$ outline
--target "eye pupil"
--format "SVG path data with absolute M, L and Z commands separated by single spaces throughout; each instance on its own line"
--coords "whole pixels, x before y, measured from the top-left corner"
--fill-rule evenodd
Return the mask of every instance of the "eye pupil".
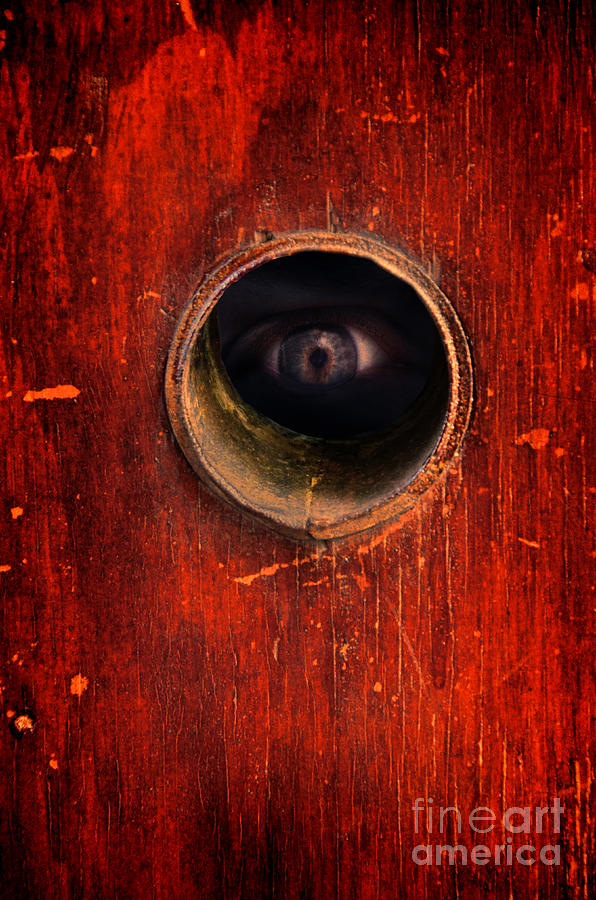
M 327 364 L 329 357 L 327 351 L 320 347 L 318 347 L 312 351 L 309 357 L 309 364 L 316 369 L 322 368 Z
M 290 332 L 280 344 L 278 363 L 280 373 L 298 384 L 324 388 L 345 383 L 356 374 L 358 363 L 358 356 L 355 344 L 347 329 L 340 326 L 321 325 L 301 327 Z

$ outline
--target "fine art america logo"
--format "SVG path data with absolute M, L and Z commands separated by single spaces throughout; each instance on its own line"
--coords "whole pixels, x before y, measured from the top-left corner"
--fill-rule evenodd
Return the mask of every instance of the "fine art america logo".
M 466 816 L 473 842 L 477 835 L 487 835 L 496 828 L 505 837 L 503 842 L 490 847 L 482 843 L 474 844 L 471 848 L 459 843 L 452 844 L 442 843 L 447 832 L 461 834 L 464 816 L 456 806 L 433 808 L 433 799 L 416 798 L 413 809 L 415 834 L 425 833 L 429 842 L 435 839 L 435 843 L 419 844 L 412 849 L 412 859 L 417 865 L 440 866 L 446 861 L 451 865 L 470 865 L 483 866 L 491 863 L 497 866 L 511 866 L 515 862 L 524 866 L 531 866 L 537 863 L 549 866 L 561 864 L 561 844 L 542 844 L 539 848 L 535 846 L 534 839 L 524 836 L 548 833 L 552 815 L 552 832 L 556 835 L 560 834 L 561 820 L 564 808 L 556 797 L 550 807 L 510 807 L 499 817 L 490 807 L 478 806 Z M 520 835 L 514 847 L 515 835 Z

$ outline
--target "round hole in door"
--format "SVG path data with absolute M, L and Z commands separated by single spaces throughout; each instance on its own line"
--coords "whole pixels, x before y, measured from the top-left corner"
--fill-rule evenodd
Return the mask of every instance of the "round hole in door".
M 269 240 L 232 256 L 202 282 L 183 315 L 172 344 L 166 374 L 166 396 L 172 427 L 191 465 L 208 484 L 228 500 L 281 531 L 297 538 L 331 539 L 354 533 L 403 513 L 442 474 L 458 448 L 468 423 L 472 399 L 472 365 L 465 335 L 451 304 L 424 270 L 403 253 L 369 237 L 323 232 L 301 232 Z

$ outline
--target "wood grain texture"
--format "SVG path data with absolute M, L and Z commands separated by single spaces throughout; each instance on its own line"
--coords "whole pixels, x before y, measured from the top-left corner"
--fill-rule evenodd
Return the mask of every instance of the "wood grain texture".
M 0 345 L 3 520 L 0 563 L 1 635 L 0 889 L 5 897 L 393 898 L 404 897 L 588 898 L 594 890 L 593 679 L 593 413 L 594 187 L 593 24 L 582 2 L 324 2 L 50 2 L 8 3 L 2 16 L 2 336 Z M 378 235 L 441 267 L 441 286 L 458 311 L 473 347 L 477 396 L 474 420 L 461 456 L 438 490 L 398 523 L 334 545 L 299 545 L 256 525 L 203 489 L 173 440 L 163 405 L 163 371 L 175 324 L 201 274 L 256 233 L 327 227 L 330 207 L 343 228 Z M 561 843 L 561 866 L 416 866 L 411 851 L 428 838 L 413 831 L 416 796 L 469 813 L 474 807 L 547 806 L 558 795 L 565 807 L 561 834 L 528 835 L 528 843 Z M 37 716 L 36 730 L 16 740 L 7 726 L 13 712 L 26 708 Z M 501 824 L 485 843 L 506 843 Z M 475 838 L 465 827 L 458 840 L 469 848 Z

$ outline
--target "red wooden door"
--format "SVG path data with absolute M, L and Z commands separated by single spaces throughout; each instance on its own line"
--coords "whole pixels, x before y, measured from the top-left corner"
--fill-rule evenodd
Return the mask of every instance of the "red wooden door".
M 593 428 L 591 309 L 594 298 L 593 62 L 589 5 L 576 2 L 351 2 L 91 3 L 8 3 L 0 13 L 2 100 L 2 372 L 3 520 L 0 568 L 2 607 L 1 891 L 5 897 L 379 897 L 583 897 L 594 889 L 592 570 Z M 198 281 L 217 259 L 254 240 L 255 233 L 327 228 L 331 216 L 337 228 L 380 236 L 441 267 L 441 284 L 469 334 L 475 365 L 475 415 L 458 461 L 413 511 L 389 525 L 329 544 L 293 542 L 254 522 L 203 488 L 173 439 L 163 400 L 164 366 L 176 323 Z M 488 821 L 475 831 L 468 819 L 478 806 Z M 434 859 L 437 844 L 463 847 L 453 853 Z

